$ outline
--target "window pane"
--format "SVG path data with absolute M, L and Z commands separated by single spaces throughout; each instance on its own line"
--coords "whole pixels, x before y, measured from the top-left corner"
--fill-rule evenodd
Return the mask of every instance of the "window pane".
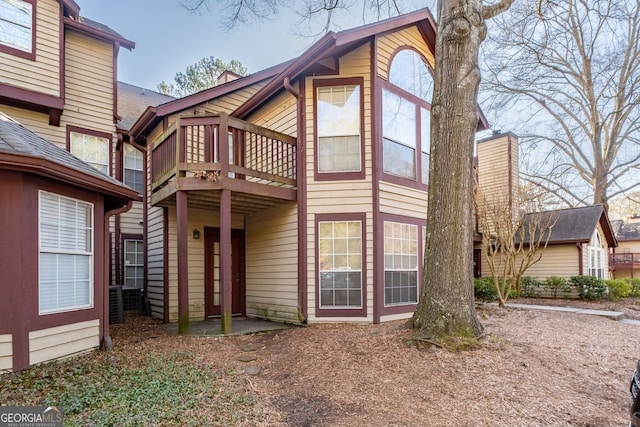
M 0 43 L 7 46 L 27 52 L 32 52 L 32 4 L 19 0 L 0 0 Z
M 70 150 L 72 154 L 104 173 L 109 174 L 109 164 L 110 146 L 109 139 L 91 135 L 83 134 L 75 132 L 70 132 Z
M 416 147 L 416 106 L 403 98 L 388 91 L 383 91 L 383 131 L 384 137 L 414 148 Z
M 124 241 L 124 281 L 123 285 L 127 287 L 142 288 L 144 280 L 144 246 L 142 240 L 136 240 L 128 239 Z
M 417 303 L 418 247 L 417 225 L 389 222 L 385 222 L 384 226 L 385 294 L 385 305 L 410 304 Z
M 421 56 L 416 52 L 409 49 L 405 49 L 396 54 L 391 65 L 389 73 L 389 81 L 395 85 L 420 98 L 430 103 L 433 93 L 433 79 L 429 67 Z
M 415 179 L 416 174 L 415 169 L 415 149 L 411 148 L 388 139 L 384 139 L 383 144 L 384 172 L 396 175 Z
M 317 116 L 318 148 L 318 172 L 352 172 L 361 170 L 361 150 L 360 87 L 356 85 L 317 87 Z
M 40 196 L 39 222 L 40 242 L 39 271 L 39 309 L 41 313 L 89 307 L 92 302 L 92 264 L 93 260 L 92 235 L 92 206 L 87 203 L 41 191 Z
M 319 243 L 319 251 L 320 255 L 319 266 L 320 306 L 324 308 L 358 308 L 362 307 L 362 262 L 361 221 L 338 221 L 336 222 L 320 222 L 318 227 L 320 236 Z
M 142 194 L 144 186 L 143 179 L 144 181 L 143 166 L 143 156 L 142 152 L 130 144 L 124 144 L 124 183 L 141 194 Z
M 430 123 L 430 111 L 423 108 L 421 108 L 421 150 L 422 154 L 421 161 L 421 181 L 427 185 L 429 181 L 429 172 L 430 150 L 430 132 L 431 128 Z

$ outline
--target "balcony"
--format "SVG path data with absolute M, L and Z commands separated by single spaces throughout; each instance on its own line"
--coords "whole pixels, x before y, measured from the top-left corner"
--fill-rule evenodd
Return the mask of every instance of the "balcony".
M 640 253 L 617 253 L 615 254 L 610 254 L 609 265 L 610 269 L 633 269 L 640 268 Z
M 219 207 L 221 190 L 232 190 L 232 208 L 235 212 L 247 214 L 286 202 L 296 200 L 297 146 L 296 138 L 231 117 L 225 114 L 181 117 L 150 144 L 151 202 L 154 206 L 175 206 L 175 194 L 179 191 L 188 191 L 189 206 L 209 209 Z

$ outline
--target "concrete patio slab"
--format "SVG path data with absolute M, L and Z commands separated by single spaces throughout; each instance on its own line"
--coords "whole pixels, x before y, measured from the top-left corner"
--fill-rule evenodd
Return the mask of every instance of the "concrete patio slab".
M 241 319 L 232 319 L 232 333 L 226 335 L 241 335 L 285 329 L 295 327 L 294 325 L 253 318 L 245 318 Z M 207 320 L 205 321 L 192 321 L 189 325 L 189 335 L 194 336 L 224 336 L 221 331 L 221 325 L 220 320 Z M 178 328 L 178 323 L 162 324 L 163 329 L 177 334 Z

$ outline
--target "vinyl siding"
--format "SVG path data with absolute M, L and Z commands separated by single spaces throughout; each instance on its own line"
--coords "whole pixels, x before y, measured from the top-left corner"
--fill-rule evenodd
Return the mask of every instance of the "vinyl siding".
M 377 59 L 376 63 L 378 76 L 388 81 L 388 70 L 392 55 L 399 48 L 403 46 L 414 48 L 424 56 L 433 70 L 434 62 L 434 57 L 423 38 L 416 26 L 385 35 L 377 39 Z
M 99 331 L 100 321 L 97 319 L 94 320 L 81 322 L 35 331 L 29 332 L 29 365 L 65 357 L 97 348 L 99 345 Z
M 188 239 L 189 293 L 189 320 L 204 320 L 205 316 L 205 262 L 204 255 L 205 247 L 204 227 L 219 227 L 219 212 L 206 211 L 195 209 L 189 209 L 188 216 L 188 228 L 189 232 Z M 177 226 L 176 210 L 173 206 L 169 211 L 168 257 L 169 301 L 169 322 L 177 322 L 178 318 L 177 247 Z M 244 217 L 233 214 L 231 222 L 234 229 L 244 229 Z M 195 241 L 190 235 L 193 229 L 199 229 L 201 238 Z
M 61 126 L 62 127 L 49 126 L 49 116 L 46 114 L 35 112 L 24 109 L 12 107 L 4 105 L 0 105 L 0 110 L 32 131 L 36 133 L 41 137 L 53 143 L 59 147 L 66 150 L 66 128 Z
M 143 235 L 143 227 L 140 223 L 143 219 L 143 206 L 142 202 L 134 202 L 131 209 L 124 213 L 120 214 L 120 234 L 128 234 Z
M 247 217 L 246 278 L 246 305 L 248 317 L 257 317 L 280 321 L 298 322 L 298 272 L 297 259 L 298 253 L 297 244 L 298 240 L 297 209 L 295 205 L 291 204 L 286 206 L 278 207 Z
M 147 250 L 145 262 L 147 267 L 147 295 L 151 308 L 152 316 L 164 320 L 164 248 L 163 209 L 152 207 L 148 209 L 148 216 L 146 220 L 147 227 Z
M 296 99 L 289 93 L 284 91 L 278 95 L 264 107 L 247 119 L 249 122 L 295 137 L 297 136 L 297 106 Z
M 552 245 L 543 250 L 541 260 L 529 268 L 524 275 L 543 280 L 550 276 L 556 276 L 568 278 L 579 274 L 579 250 L 575 243 L 563 245 Z M 485 277 L 490 275 L 490 271 L 485 254 L 482 258 L 483 263 L 482 268 L 482 272 Z
M 18 57 L 7 53 L 0 52 L 0 64 L 11 64 L 11 67 L 0 67 L 0 83 L 56 97 L 60 97 L 60 23 L 61 15 L 59 2 L 52 0 L 38 0 L 36 7 L 36 54 L 35 61 Z
M 491 206 L 496 203 L 501 205 L 509 202 L 509 191 L 505 191 L 511 185 L 510 189 L 512 200 L 516 200 L 518 193 L 519 174 L 518 163 L 518 150 L 517 141 L 510 141 L 511 137 L 508 134 L 503 137 L 477 143 L 478 186 L 479 190 L 477 194 Z
M 5 371 L 11 371 L 13 367 L 12 339 L 12 334 L 4 334 L 0 336 L 0 372 Z

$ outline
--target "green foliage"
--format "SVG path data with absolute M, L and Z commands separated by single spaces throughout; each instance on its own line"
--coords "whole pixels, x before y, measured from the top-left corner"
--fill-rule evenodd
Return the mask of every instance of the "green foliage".
M 545 280 L 544 285 L 545 288 L 550 291 L 552 298 L 557 298 L 563 296 L 571 291 L 572 287 L 570 283 L 565 279 L 561 277 L 557 276 L 550 276 Z
M 494 284 L 492 278 L 488 277 L 482 278 L 474 278 L 474 295 L 476 299 L 485 302 L 494 302 L 497 298 L 497 292 Z
M 228 64 L 220 59 L 211 56 L 202 59 L 186 68 L 185 72 L 178 72 L 174 77 L 174 83 L 167 84 L 163 81 L 157 85 L 157 89 L 164 94 L 179 97 L 183 97 L 216 86 L 218 78 L 224 71 L 230 71 L 244 77 L 247 73 L 247 69 L 237 60 L 231 60 Z
M 631 293 L 632 287 L 628 280 L 622 279 L 612 279 L 604 281 L 608 288 L 608 295 L 610 300 L 615 301 L 619 300 L 619 299 L 628 297 Z
M 528 276 L 524 276 L 521 280 L 520 285 L 521 292 L 520 293 L 520 297 L 529 298 L 539 298 L 541 295 L 540 290 L 543 286 L 543 282 L 532 277 Z
M 570 283 L 577 288 L 580 298 L 587 300 L 601 300 L 606 298 L 608 289 L 606 283 L 602 280 L 592 276 L 574 276 L 570 278 Z
M 241 374 L 232 372 L 220 373 L 197 361 L 196 356 L 188 351 L 168 353 L 160 357 L 155 355 L 133 356 L 115 352 L 95 353 L 65 361 L 48 363 L 32 367 L 22 372 L 4 376 L 0 382 L 0 401 L 6 405 L 41 405 L 60 406 L 65 412 L 65 425 L 75 426 L 96 425 L 130 426 L 139 425 L 230 425 L 259 423 L 259 416 L 254 398 L 246 392 Z
M 640 279 L 638 278 L 631 278 L 633 279 L 628 279 L 630 284 L 632 288 L 629 296 L 631 297 L 638 298 L 640 297 Z

